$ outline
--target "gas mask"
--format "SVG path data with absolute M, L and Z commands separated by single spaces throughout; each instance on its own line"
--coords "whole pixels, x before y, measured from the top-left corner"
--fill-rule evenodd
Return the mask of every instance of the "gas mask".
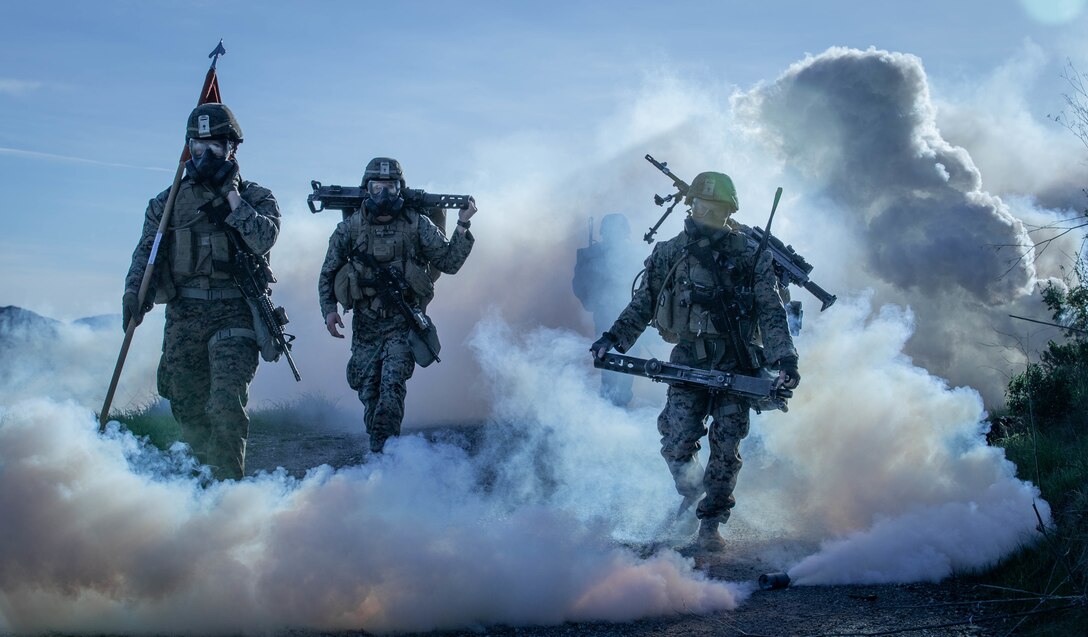
M 691 217 L 701 226 L 711 229 L 720 229 L 724 228 L 727 220 L 735 211 L 734 207 L 728 203 L 708 200 L 700 198 L 693 198 L 692 202 Z
M 189 142 L 191 158 L 186 162 L 186 170 L 193 178 L 214 186 L 220 185 L 230 173 L 233 167 L 233 162 L 227 158 L 234 146 L 230 141 L 218 139 L 194 139 Z
M 404 200 L 400 194 L 400 186 L 398 181 L 372 180 L 367 184 L 367 195 L 364 201 L 364 206 L 371 218 L 386 216 L 394 216 L 404 207 Z

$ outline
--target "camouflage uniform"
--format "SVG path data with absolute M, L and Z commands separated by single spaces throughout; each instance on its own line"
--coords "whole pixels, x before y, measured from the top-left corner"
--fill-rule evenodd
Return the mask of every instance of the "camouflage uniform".
M 191 446 L 199 462 L 213 466 L 215 477 L 239 479 L 244 475 L 244 459 L 249 420 L 245 411 L 250 383 L 258 365 L 258 349 L 253 337 L 253 318 L 250 307 L 225 268 L 232 256 L 223 230 L 213 224 L 199 208 L 217 195 L 187 175 L 180 185 L 168 228 L 160 245 L 155 274 L 156 302 L 167 302 L 162 358 L 158 370 L 158 392 L 170 401 L 172 411 L 182 430 L 182 439 Z M 225 223 L 234 229 L 252 251 L 266 255 L 277 239 L 280 221 L 279 207 L 270 190 L 245 180 L 239 184 L 240 205 L 226 216 Z M 134 252 L 125 291 L 138 291 L 169 193 L 168 189 L 151 200 L 146 211 L 142 237 Z
M 711 233 L 698 229 L 694 221 L 687 218 L 684 231 L 668 241 L 657 244 L 645 263 L 646 273 L 633 298 L 610 329 L 619 352 L 626 352 L 652 320 L 666 341 L 676 343 L 669 360 L 689 366 L 751 374 L 766 363 L 774 364 L 796 355 L 778 292 L 770 253 L 764 252 L 755 268 L 754 289 L 747 291 L 756 252 L 734 228 Z M 742 400 L 687 387 L 670 386 L 666 405 L 658 420 L 662 455 L 667 463 L 679 493 L 692 502 L 705 492 L 695 512 L 700 520 L 725 523 L 735 502 L 732 494 L 742 462 L 738 446 L 749 430 L 749 405 Z M 709 298 L 721 293 L 727 302 L 738 300 L 744 305 L 751 304 L 751 319 L 724 319 L 711 308 L 716 306 Z M 709 433 L 710 459 L 704 472 L 697 458 L 701 438 Z M 736 345 L 734 338 L 748 332 L 751 338 Z M 712 419 L 709 429 L 705 426 L 707 415 Z
M 382 264 L 400 270 L 410 282 L 419 280 L 412 270 L 431 280 L 433 270 L 455 275 L 467 258 L 475 241 L 470 232 L 456 233 L 449 242 L 430 219 L 416 210 L 406 209 L 385 225 L 372 222 L 365 212 L 358 211 L 340 223 L 330 238 L 328 251 L 319 276 L 318 291 L 322 318 L 338 310 L 334 287 L 336 275 L 346 265 L 353 251 L 365 252 Z M 365 409 L 364 420 L 372 451 L 381 452 L 388 437 L 399 435 L 403 418 L 407 380 L 412 376 L 416 362 L 408 342 L 409 328 L 406 319 L 393 308 L 386 308 L 375 290 L 367 289 L 364 297 L 345 310 L 354 310 L 352 325 L 352 355 L 347 366 L 348 385 L 356 391 Z M 415 289 L 408 300 L 410 304 L 426 307 L 432 290 Z

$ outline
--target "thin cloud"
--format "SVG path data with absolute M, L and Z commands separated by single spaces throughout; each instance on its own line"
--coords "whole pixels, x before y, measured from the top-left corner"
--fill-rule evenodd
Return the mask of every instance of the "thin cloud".
M 22 96 L 35 91 L 45 86 L 44 82 L 12 79 L 8 78 L 0 78 L 0 94 L 15 96 Z
M 153 171 L 156 172 L 172 172 L 168 169 L 159 167 L 141 166 L 95 160 L 84 158 L 20 149 L 5 147 L 0 147 L 0 154 L 5 154 L 24 157 L 54 161 L 74 162 L 101 166 Z

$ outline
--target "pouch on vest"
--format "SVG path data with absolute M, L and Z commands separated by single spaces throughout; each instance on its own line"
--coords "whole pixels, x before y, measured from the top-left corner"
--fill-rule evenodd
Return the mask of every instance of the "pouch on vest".
M 413 260 L 409 260 L 405 268 L 404 277 L 415 296 L 419 304 L 424 307 L 433 299 L 434 293 L 434 282 L 430 275 L 429 271 Z
M 653 320 L 662 337 L 666 342 L 674 344 L 678 342 L 678 338 L 674 330 L 675 323 L 673 315 L 674 304 L 673 302 L 674 292 L 671 285 L 666 285 L 658 296 Z
M 231 278 L 230 274 L 214 267 L 216 262 L 225 263 L 230 261 L 231 256 L 229 244 L 226 234 L 220 231 L 206 232 L 187 227 L 174 229 L 174 237 L 172 257 L 172 272 L 181 277 L 204 276 L 222 279 Z
M 176 288 L 170 268 L 166 267 L 156 267 L 153 277 L 154 281 L 153 285 L 155 292 L 154 303 L 159 304 L 168 303 L 177 297 Z
M 275 362 L 280 358 L 281 353 L 277 347 L 274 339 L 267 326 L 261 318 L 259 310 L 256 302 L 248 299 L 246 300 L 250 307 L 253 319 L 253 329 L 256 335 L 256 342 L 263 360 L 267 362 Z
M 428 317 L 429 327 L 424 331 L 422 335 L 415 329 L 409 329 L 408 341 L 414 356 L 416 363 L 422 367 L 427 367 L 435 361 L 435 355 L 439 354 L 441 350 L 441 346 L 435 325 Z
M 346 312 L 351 310 L 356 299 L 353 294 L 352 287 L 352 280 L 357 277 L 354 266 L 352 262 L 348 262 L 338 270 L 334 280 L 334 295 L 338 303 L 343 307 Z

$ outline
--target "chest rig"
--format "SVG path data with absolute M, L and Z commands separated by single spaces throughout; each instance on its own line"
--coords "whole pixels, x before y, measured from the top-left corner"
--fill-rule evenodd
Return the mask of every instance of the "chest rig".
M 367 253 L 378 266 L 395 270 L 403 276 L 409 287 L 410 298 L 405 298 L 411 305 L 426 306 L 434 296 L 433 282 L 419 245 L 419 215 L 412 211 L 406 211 L 388 224 L 375 224 L 364 218 L 364 212 L 356 212 L 348 219 L 351 248 L 347 263 L 338 271 L 334 285 L 334 291 L 338 302 L 347 309 L 358 303 L 377 311 L 383 310 L 378 290 L 373 287 L 377 273 L 359 257 Z
M 228 269 L 233 257 L 230 243 L 224 231 L 211 222 L 200 209 L 215 196 L 205 188 L 186 179 L 180 186 L 176 197 L 172 222 L 170 227 L 172 238 L 169 257 L 171 274 L 175 285 L 206 289 L 233 285 L 232 275 Z
M 688 235 L 693 239 L 679 249 L 663 282 L 655 308 L 654 323 L 667 342 L 676 343 L 683 341 L 695 343 L 701 359 L 706 355 L 718 359 L 730 358 L 743 367 L 752 367 L 754 353 L 752 349 L 754 296 L 750 287 L 753 264 L 747 250 L 747 239 L 738 233 L 723 231 L 710 236 Z

